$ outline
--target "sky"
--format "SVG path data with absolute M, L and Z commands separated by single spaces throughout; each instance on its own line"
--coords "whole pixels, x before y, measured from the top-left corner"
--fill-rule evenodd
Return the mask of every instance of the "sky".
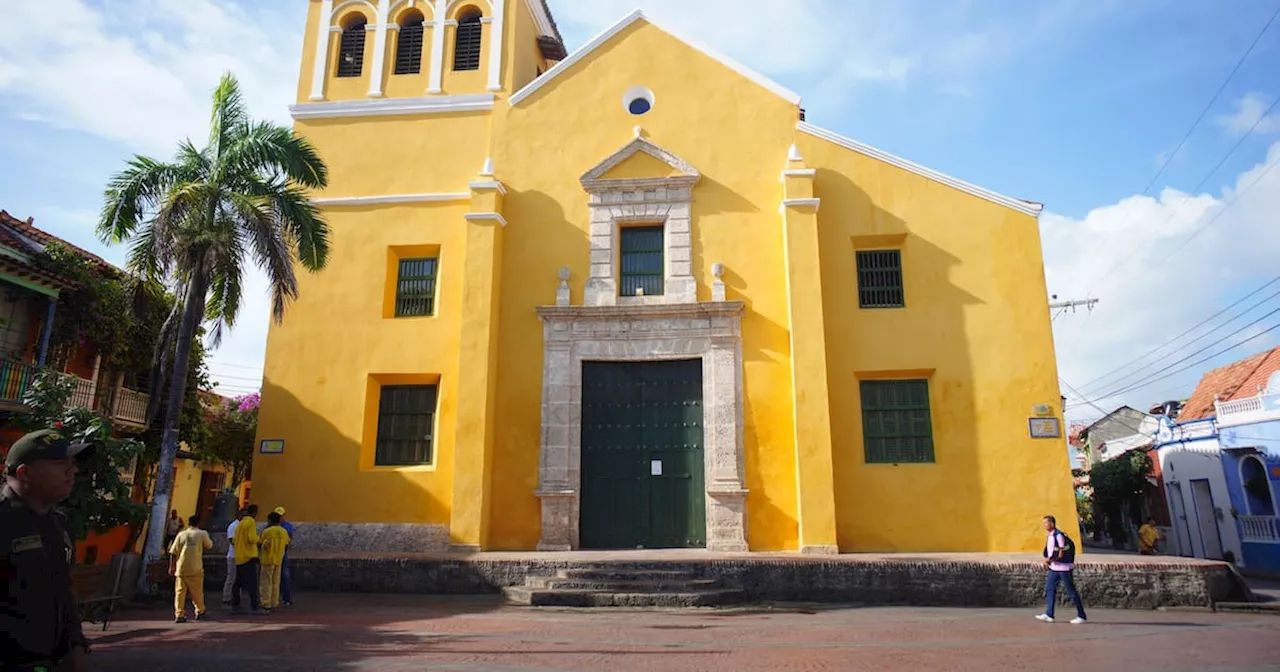
M 1189 395 L 1202 372 L 1280 343 L 1280 313 L 1280 281 L 1171 344 L 1165 343 L 1262 286 L 1280 272 L 1276 250 L 1280 250 L 1280 170 L 1268 170 L 1280 160 L 1280 93 L 1280 20 L 1270 26 L 1244 62 L 1239 59 L 1277 9 L 1275 0 L 1058 0 L 1054 2 L 898 0 L 791 0 L 781 12 L 775 0 L 549 0 L 570 51 L 639 6 L 659 21 L 707 43 L 802 95 L 809 121 L 994 191 L 1046 204 L 1040 222 L 1049 292 L 1061 300 L 1097 298 L 1096 308 L 1054 315 L 1054 337 L 1069 421 L 1086 421 L 1125 403 L 1140 408 Z M 104 182 L 135 153 L 167 159 L 181 138 L 205 138 L 210 92 L 224 70 L 240 78 L 252 115 L 285 124 L 296 87 L 306 0 L 44 0 L 10 5 L 0 26 L 0 208 L 122 264 L 127 250 L 99 243 L 94 233 Z M 209 360 L 219 391 L 234 395 L 258 389 L 270 309 L 261 273 L 252 277 L 240 321 Z

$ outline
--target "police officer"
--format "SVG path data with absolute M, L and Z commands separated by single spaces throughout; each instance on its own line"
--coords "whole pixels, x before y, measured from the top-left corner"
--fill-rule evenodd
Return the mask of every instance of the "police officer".
M 82 632 L 70 582 L 73 547 L 64 515 L 53 507 L 71 494 L 77 472 L 76 458 L 86 456 L 92 449 L 88 444 L 74 443 L 56 430 L 41 430 L 22 437 L 10 448 L 4 464 L 4 486 L 0 493 L 0 583 L 5 589 L 0 604 L 0 670 L 84 671 L 88 644 Z

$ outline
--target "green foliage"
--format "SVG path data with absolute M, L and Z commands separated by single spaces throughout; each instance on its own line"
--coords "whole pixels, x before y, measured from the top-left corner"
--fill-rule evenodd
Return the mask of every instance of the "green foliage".
M 82 342 L 92 345 L 107 361 L 118 361 L 130 348 L 135 329 L 130 293 L 120 277 L 95 265 L 80 254 L 59 243 L 52 243 L 46 249 L 45 254 L 35 260 L 40 267 L 75 283 L 74 288 L 60 292 L 50 339 L 50 349 L 63 360 Z
M 31 411 L 20 420 L 25 430 L 56 429 L 75 439 L 92 443 L 96 450 L 82 462 L 72 494 L 62 505 L 74 534 L 81 540 L 90 532 L 102 533 L 122 525 L 136 525 L 146 519 L 149 507 L 131 500 L 131 482 L 134 460 L 142 455 L 144 447 L 139 440 L 115 437 L 111 421 L 85 408 L 68 408 L 75 384 L 68 376 L 44 369 L 37 374 L 24 399 Z
M 246 398 L 239 398 L 234 404 L 215 410 L 208 422 L 208 435 L 204 443 L 196 446 L 195 451 L 200 460 L 221 464 L 231 470 L 232 477 L 227 485 L 227 490 L 233 490 L 244 480 L 252 464 L 254 443 L 258 419 L 258 408 L 256 403 L 250 404 L 244 403 Z
M 1140 520 L 1142 501 L 1149 484 L 1145 478 L 1151 473 L 1152 464 L 1149 456 L 1144 451 L 1132 451 L 1117 458 L 1094 465 L 1090 474 L 1096 513 L 1100 513 L 1105 520 L 1107 534 L 1115 543 L 1127 543 L 1129 535 L 1124 523 L 1124 513 L 1128 512 L 1130 520 Z

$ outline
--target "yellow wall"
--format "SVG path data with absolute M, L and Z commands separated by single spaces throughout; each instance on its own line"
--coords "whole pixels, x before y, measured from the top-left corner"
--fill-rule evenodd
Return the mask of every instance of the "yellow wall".
M 569 266 L 574 300 L 581 303 L 588 267 L 588 207 L 578 176 L 629 142 L 638 123 L 651 141 L 688 161 L 703 173 L 694 193 L 692 266 L 700 300 L 710 300 L 711 264 L 724 263 L 728 300 L 744 300 L 743 353 L 748 540 L 753 550 L 797 549 L 802 515 L 807 515 L 805 544 L 838 544 L 842 550 L 1032 550 L 1040 544 L 1039 516 L 1054 512 L 1074 534 L 1069 468 L 1060 442 L 1027 439 L 1027 419 L 1034 403 L 1059 404 L 1037 227 L 1035 219 L 797 131 L 797 107 L 647 23 L 634 24 L 514 107 L 500 97 L 491 113 L 307 121 L 297 124 L 330 165 L 332 181 L 325 197 L 465 191 L 487 156 L 508 192 L 499 207 L 508 224 L 493 242 L 462 215 L 485 201 L 327 208 L 334 251 L 328 270 L 301 279 L 301 298 L 269 333 L 259 438 L 285 438 L 285 454 L 256 457 L 253 499 L 281 503 L 300 521 L 455 523 L 454 540 L 494 549 L 532 549 L 539 537 L 538 464 L 542 377 L 542 329 L 533 308 L 554 303 L 558 268 Z M 857 380 L 926 371 L 930 379 L 937 462 L 929 465 L 869 466 L 863 460 Z M 440 380 L 435 462 L 431 467 L 374 468 L 368 453 L 379 380 Z M 436 316 L 405 321 L 385 317 L 388 270 L 394 246 L 440 246 Z M 853 262 L 855 245 L 903 244 L 908 307 L 898 310 L 858 310 Z M 817 219 L 785 241 L 779 175 L 793 142 L 818 173 L 812 187 L 822 203 Z M 796 370 L 795 394 L 829 388 L 827 408 L 807 408 L 805 418 L 830 417 L 829 437 L 801 426 L 803 471 L 798 475 L 791 347 L 794 331 L 799 342 L 825 347 L 825 371 Z M 508 3 L 504 84 L 521 84 L 537 71 L 536 32 L 522 2 Z M 496 289 L 467 295 L 468 306 L 495 299 L 493 341 L 461 317 L 465 287 L 477 288 L 493 277 Z M 484 90 L 489 34 L 478 73 L 452 73 L 452 28 L 445 49 L 445 92 Z M 638 84 L 652 88 L 656 102 L 652 112 L 637 118 L 622 109 L 622 92 Z M 787 283 L 821 281 L 821 302 L 790 301 Z M 492 382 L 489 390 L 462 390 L 475 402 L 459 413 L 459 374 Z M 786 243 L 821 262 L 817 275 L 786 263 Z M 800 483 L 834 482 L 833 496 L 796 501 Z M 309 96 L 313 30 L 308 30 L 299 99 Z M 459 370 L 459 356 L 486 366 L 487 373 Z M 652 172 L 642 159 L 616 170 Z
M 817 168 L 816 191 L 821 198 L 822 257 L 840 547 L 844 550 L 1030 550 L 1042 543 L 1041 515 L 1056 514 L 1064 530 L 1078 535 L 1067 455 L 1060 440 L 1030 440 L 1027 423 L 1034 404 L 1048 404 L 1061 413 L 1038 229 L 1036 219 L 803 133 L 797 144 L 808 165 Z M 888 466 L 863 461 L 858 380 L 880 377 L 922 377 L 928 377 L 937 464 Z M 854 249 L 871 249 L 901 245 L 906 299 L 904 309 L 858 310 Z

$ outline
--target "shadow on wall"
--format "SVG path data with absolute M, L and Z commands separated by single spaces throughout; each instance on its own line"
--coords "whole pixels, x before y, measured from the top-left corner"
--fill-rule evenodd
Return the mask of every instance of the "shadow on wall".
M 964 308 L 983 301 L 951 283 L 950 274 L 962 261 L 919 235 L 911 235 L 907 223 L 876 205 L 867 193 L 838 171 L 818 169 L 815 188 L 825 201 L 819 215 L 837 516 L 837 534 L 841 551 L 973 551 L 991 548 L 983 507 L 976 419 L 976 403 Z M 921 378 L 921 369 L 935 369 L 928 379 L 935 462 L 928 464 L 867 464 L 863 441 L 860 378 Z M 861 249 L 902 247 L 906 309 L 859 309 L 855 245 L 859 237 L 879 236 L 892 241 L 905 235 L 905 242 L 870 244 Z M 833 217 L 835 213 L 867 213 L 864 217 Z
M 432 524 L 440 527 L 432 532 L 423 527 L 407 528 L 403 525 L 389 525 L 385 528 L 364 527 L 356 538 L 351 536 L 351 528 L 344 526 L 307 527 L 307 539 L 298 534 L 297 548 L 309 550 L 403 552 L 430 552 L 446 548 L 450 507 L 428 488 L 444 486 L 443 475 L 451 474 L 452 460 L 448 450 L 441 450 L 440 434 L 453 432 L 438 421 L 433 452 L 437 472 L 405 471 L 392 468 L 360 469 L 361 441 L 346 434 L 322 415 L 309 409 L 298 397 L 269 378 L 264 381 L 260 419 L 260 439 L 285 439 L 285 453 L 277 455 L 256 453 L 253 466 L 254 484 L 249 503 L 260 506 L 259 523 L 265 522 L 267 514 L 277 506 L 284 506 L 292 523 Z M 362 429 L 377 418 L 366 416 L 363 392 L 358 398 Z M 364 391 L 366 381 L 350 381 Z M 331 379 L 317 386 L 342 384 Z M 420 371 L 384 372 L 416 374 Z M 376 403 L 371 408 L 376 417 Z

